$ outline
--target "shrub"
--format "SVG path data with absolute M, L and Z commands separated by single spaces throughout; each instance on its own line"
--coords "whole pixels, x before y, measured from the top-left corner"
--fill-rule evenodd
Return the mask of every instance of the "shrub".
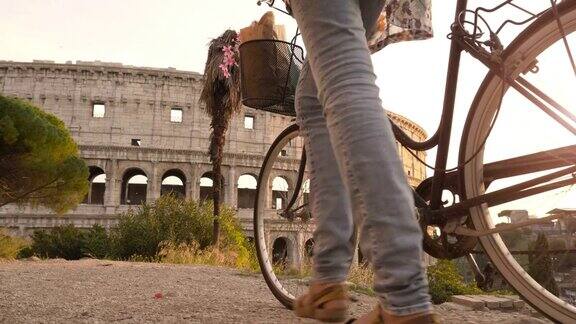
M 34 255 L 47 258 L 52 257 L 55 253 L 52 243 L 50 234 L 45 230 L 35 230 L 32 236 L 32 243 L 31 248 Z
M 543 233 L 538 234 L 536 242 L 533 243 L 531 247 L 531 252 L 529 256 L 529 261 L 528 272 L 534 280 L 551 293 L 559 297 L 559 289 L 553 275 L 553 271 L 552 260 L 549 251 L 549 246 L 547 238 Z
M 9 259 L 9 260 L 17 258 L 20 251 L 26 247 L 26 243 L 24 239 L 13 237 L 8 235 L 4 230 L 0 229 L 0 259 Z
M 157 253 L 157 247 L 159 242 L 155 228 L 148 216 L 149 205 L 140 207 L 139 213 L 129 211 L 121 216 L 118 226 L 112 230 L 110 234 L 113 257 L 127 260 L 136 255 L 151 257 Z
M 110 246 L 109 237 L 105 229 L 101 226 L 96 224 L 87 231 L 75 227 L 71 223 L 70 225 L 54 227 L 51 231 L 41 230 L 35 231 L 32 236 L 32 243 L 30 251 L 22 251 L 23 255 L 35 255 L 45 258 L 63 258 L 69 260 L 76 260 L 86 256 L 97 258 L 103 258 L 110 255 Z
M 483 292 L 473 284 L 465 284 L 463 278 L 458 272 L 456 265 L 450 260 L 439 260 L 436 264 L 428 267 L 427 274 L 429 286 L 429 290 L 433 303 L 438 304 L 445 302 L 453 295 L 468 294 L 479 294 Z
M 201 203 L 183 200 L 171 195 L 165 195 L 152 204 L 143 204 L 136 210 L 131 210 L 121 216 L 118 225 L 111 233 L 111 242 L 114 256 L 120 259 L 132 259 L 136 256 L 143 260 L 154 259 L 162 249 L 169 250 L 176 250 L 188 254 L 192 251 L 204 250 L 211 244 L 213 223 L 214 218 L 212 205 L 210 201 Z M 245 242 L 245 237 L 232 209 L 223 206 L 220 217 L 221 231 L 221 251 L 232 248 L 239 254 L 239 259 L 248 260 L 250 253 Z
M 78 260 L 83 256 L 84 234 L 81 230 L 77 228 L 72 224 L 67 224 L 69 225 L 55 227 L 49 232 L 42 230 L 35 231 L 32 237 L 32 249 L 34 254 L 40 257 L 47 258 L 63 258 L 69 260 Z
M 51 232 L 42 230 L 33 232 L 31 254 L 46 258 L 58 257 L 72 260 L 87 256 L 98 258 L 110 257 L 123 260 L 180 263 L 197 263 L 228 266 L 256 270 L 258 266 L 254 246 L 247 241 L 233 211 L 229 208 L 222 208 L 220 217 L 221 231 L 221 243 L 217 250 L 209 246 L 212 241 L 212 230 L 214 217 L 212 213 L 213 207 L 211 202 L 198 203 L 193 201 L 186 201 L 171 195 L 162 197 L 152 204 L 141 205 L 138 209 L 128 211 L 120 216 L 119 224 L 108 233 L 102 226 L 96 225 L 86 232 L 71 225 L 53 228 Z
M 34 256 L 34 252 L 31 246 L 30 245 L 26 245 L 19 251 L 16 258 L 18 259 L 22 259 L 27 258 Z
M 84 233 L 84 240 L 82 250 L 83 255 L 89 256 L 95 258 L 102 259 L 110 255 L 110 242 L 108 234 L 105 228 L 100 225 L 95 224 L 90 230 Z

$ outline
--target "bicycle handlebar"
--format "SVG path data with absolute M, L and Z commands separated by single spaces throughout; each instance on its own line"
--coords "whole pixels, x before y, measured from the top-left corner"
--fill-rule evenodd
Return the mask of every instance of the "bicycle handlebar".
M 276 0 L 258 0 L 257 3 L 258 7 L 259 6 L 263 3 L 267 3 L 270 7 L 272 7 L 275 1 Z
M 276 6 L 274 6 L 274 4 L 276 0 L 258 0 L 257 3 L 258 7 L 259 6 L 263 3 L 269 4 L 268 5 L 268 6 L 274 9 L 290 16 L 292 15 L 291 12 L 291 11 L 287 6 L 286 10 L 284 10 Z

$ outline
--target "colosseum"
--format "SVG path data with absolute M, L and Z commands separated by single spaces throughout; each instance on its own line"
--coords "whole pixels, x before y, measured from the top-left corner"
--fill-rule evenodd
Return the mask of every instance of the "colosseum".
M 15 234 L 25 236 L 36 230 L 71 223 L 78 227 L 86 228 L 96 224 L 109 228 L 115 225 L 119 214 L 144 202 L 151 202 L 168 192 L 174 192 L 190 199 L 204 199 L 209 195 L 211 184 L 211 166 L 207 152 L 210 132 L 210 120 L 198 102 L 202 81 L 202 74 L 172 69 L 142 68 L 113 63 L 75 61 L 59 64 L 49 61 L 36 61 L 29 63 L 0 61 L 0 93 L 6 96 L 22 98 L 57 116 L 65 122 L 78 145 L 80 153 L 90 169 L 90 191 L 83 203 L 64 215 L 57 215 L 45 209 L 11 205 L 0 208 L 0 225 Z M 248 236 L 253 236 L 252 217 L 257 175 L 267 150 L 274 139 L 286 126 L 293 122 L 291 118 L 244 107 L 241 113 L 233 117 L 226 141 L 222 173 L 224 181 L 224 203 L 237 209 L 237 215 Z M 288 191 L 295 181 L 301 143 L 297 143 L 291 152 L 282 152 L 288 162 L 286 167 L 274 171 L 276 178 L 268 185 L 271 191 Z M 283 229 L 270 234 L 273 242 L 280 242 L 290 259 L 299 260 L 312 234 Z M 425 178 L 425 167 L 398 144 L 409 184 L 415 186 Z M 427 138 L 424 129 L 401 115 L 390 113 L 391 118 L 415 139 L 420 140 Z M 268 209 L 276 208 L 278 195 L 271 194 Z

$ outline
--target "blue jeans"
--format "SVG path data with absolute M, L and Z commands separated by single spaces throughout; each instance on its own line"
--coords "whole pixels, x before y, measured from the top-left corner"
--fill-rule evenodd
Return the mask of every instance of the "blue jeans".
M 383 0 L 292 0 L 291 5 L 308 51 L 307 56 L 308 61 L 303 68 L 297 88 L 296 101 L 297 116 L 306 145 L 311 177 L 311 211 L 316 220 L 314 260 L 314 282 L 344 282 L 353 258 L 355 223 L 360 232 L 360 249 L 374 267 L 375 275 L 374 290 L 380 298 L 382 307 L 389 312 L 399 315 L 421 312 L 431 309 L 425 272 L 421 262 L 422 250 L 422 234 L 415 217 L 413 199 L 397 151 L 392 130 L 380 100 L 366 39 L 382 8 Z

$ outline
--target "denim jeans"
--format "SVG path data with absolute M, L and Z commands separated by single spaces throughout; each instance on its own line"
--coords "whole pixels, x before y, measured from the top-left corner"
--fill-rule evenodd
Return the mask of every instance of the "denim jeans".
M 392 130 L 380 100 L 366 39 L 382 8 L 383 0 L 292 0 L 291 4 L 294 16 L 300 28 L 307 51 L 307 61 L 301 73 L 296 95 L 296 111 L 308 154 L 311 188 L 311 209 L 316 221 L 314 256 L 314 282 L 345 282 L 354 254 L 355 227 L 360 230 L 360 250 L 374 267 L 375 277 L 374 290 L 380 298 L 381 305 L 389 312 L 400 315 L 421 312 L 431 309 L 428 287 L 422 263 L 422 234 L 415 218 L 413 200 L 397 151 Z

